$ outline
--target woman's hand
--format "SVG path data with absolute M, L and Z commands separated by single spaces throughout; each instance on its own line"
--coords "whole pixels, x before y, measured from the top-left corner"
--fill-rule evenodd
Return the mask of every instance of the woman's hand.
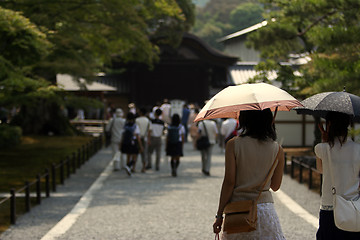
M 326 129 L 325 131 L 322 123 L 320 123 L 319 122 L 318 127 L 321 133 L 322 142 L 328 142 L 328 133 L 330 125 L 330 122 L 328 127 L 328 125 L 326 125 Z
M 213 231 L 215 234 L 220 233 L 223 220 L 223 218 L 216 218 L 216 219 L 213 225 Z

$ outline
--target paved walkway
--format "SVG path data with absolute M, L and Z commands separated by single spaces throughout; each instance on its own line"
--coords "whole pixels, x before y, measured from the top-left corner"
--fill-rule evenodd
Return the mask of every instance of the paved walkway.
M 66 181 L 64 186 L 59 186 L 56 193 L 52 194 L 51 198 L 44 199 L 41 205 L 35 207 L 28 213 L 18 218 L 17 223 L 0 236 L 1 240 L 18 239 L 116 239 L 130 240 L 135 239 L 147 240 L 154 239 L 178 240 L 183 239 L 202 240 L 213 239 L 212 226 L 217 207 L 224 169 L 224 157 L 219 148 L 214 148 L 214 153 L 211 173 L 211 177 L 206 177 L 201 174 L 200 167 L 200 155 L 189 143 L 185 145 L 185 155 L 181 160 L 177 178 L 170 177 L 169 165 L 165 157 L 162 161 L 160 172 L 150 170 L 144 174 L 140 173 L 140 160 L 138 164 L 138 172 L 129 177 L 124 171 L 116 172 L 112 171 L 111 164 L 111 149 L 103 149 L 94 156 L 79 170 Z M 315 239 L 319 201 L 319 195 L 307 189 L 306 185 L 301 185 L 285 174 L 281 191 L 274 193 L 275 206 L 280 219 L 285 237 L 290 240 Z

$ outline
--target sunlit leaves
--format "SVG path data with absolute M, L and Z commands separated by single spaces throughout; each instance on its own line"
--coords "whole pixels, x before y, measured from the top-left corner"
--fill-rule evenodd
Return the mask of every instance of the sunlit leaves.
M 294 84 L 301 88 L 300 95 L 304 96 L 314 94 L 323 91 L 341 91 L 345 85 L 348 92 L 360 93 L 360 77 L 358 63 L 360 60 L 360 37 L 358 33 L 360 32 L 360 13 L 358 10 L 360 6 L 360 2 L 353 0 L 295 0 L 291 1 L 277 0 L 263 1 L 268 10 L 265 16 L 268 21 L 274 18 L 275 20 L 251 36 L 252 45 L 261 51 L 264 58 L 270 58 L 278 62 L 283 61 L 287 54 L 291 53 L 301 55 L 307 54 L 313 60 L 300 68 L 302 75 L 302 79 L 295 79 Z M 276 70 L 280 70 L 277 66 Z

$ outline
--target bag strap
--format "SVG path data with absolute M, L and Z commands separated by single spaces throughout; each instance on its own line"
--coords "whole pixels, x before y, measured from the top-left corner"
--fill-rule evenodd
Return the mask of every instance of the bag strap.
M 205 130 L 206 136 L 208 136 L 208 134 L 205 123 L 203 122 L 205 121 L 202 122 Z
M 334 174 L 333 170 L 334 171 L 332 159 L 330 153 L 330 147 L 329 145 L 325 146 L 327 147 L 328 158 L 329 166 L 329 171 L 332 183 L 332 192 L 333 198 L 337 193 L 336 187 L 335 185 Z M 358 195 L 354 198 L 351 200 L 359 199 L 360 197 L 360 192 L 358 192 Z
M 261 190 L 258 195 L 255 201 L 257 202 L 258 201 L 263 190 L 265 186 L 268 182 L 270 179 L 270 175 L 271 173 L 275 168 L 277 166 L 279 154 L 280 152 L 280 146 L 279 144 L 278 151 L 278 152 L 275 159 L 273 164 L 272 165 L 272 166 L 267 175 L 265 180 L 262 185 Z
M 219 233 L 216 233 L 215 236 L 215 240 L 220 240 Z
M 115 118 L 112 118 L 111 120 L 111 124 L 109 130 L 110 133 L 112 130 L 112 128 L 114 124 Z
M 329 145 L 326 145 L 328 157 L 329 167 L 329 171 L 332 183 L 332 194 L 335 195 L 336 193 L 336 189 L 334 177 L 333 171 L 332 158 L 331 158 Z

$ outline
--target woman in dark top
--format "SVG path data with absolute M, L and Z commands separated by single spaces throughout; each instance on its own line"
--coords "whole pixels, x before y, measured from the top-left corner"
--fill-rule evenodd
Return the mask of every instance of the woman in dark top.
M 177 169 L 179 165 L 180 161 L 180 157 L 183 156 L 183 147 L 185 135 L 185 130 L 184 126 L 180 124 L 180 117 L 178 114 L 174 114 L 172 117 L 171 125 L 168 127 L 168 131 L 166 143 L 166 150 L 167 156 L 171 156 L 171 160 L 172 176 L 175 177 L 177 176 Z

